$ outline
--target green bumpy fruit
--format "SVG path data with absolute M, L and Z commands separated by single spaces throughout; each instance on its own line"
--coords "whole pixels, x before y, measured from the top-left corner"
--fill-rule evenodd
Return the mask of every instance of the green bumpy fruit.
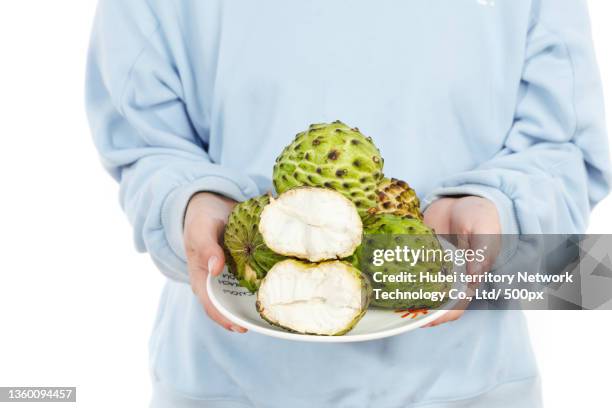
M 263 209 L 271 201 L 268 195 L 247 200 L 235 206 L 230 216 L 224 232 L 224 248 L 226 255 L 226 261 L 229 271 L 235 275 L 241 285 L 253 292 L 257 291 L 261 281 L 269 270 L 278 262 L 286 258 L 275 253 L 266 246 L 258 228 L 260 216 Z
M 329 124 L 314 124 L 307 130 L 298 134 L 293 142 L 287 146 L 276 160 L 273 172 L 273 181 L 277 192 L 281 194 L 295 187 L 306 186 L 329 188 L 338 191 L 354 202 L 361 216 L 365 216 L 369 208 L 376 207 L 376 187 L 383 178 L 383 160 L 378 149 L 369 137 L 364 136 L 357 128 L 352 128 L 341 122 L 337 121 Z
M 448 265 L 444 263 L 442 255 L 443 249 L 434 232 L 419 220 L 410 216 L 402 216 L 395 214 L 375 214 L 364 218 L 364 242 L 349 261 L 354 265 L 358 264 L 363 273 L 370 278 L 373 289 L 380 289 L 386 292 L 394 292 L 398 290 L 402 292 L 415 292 L 421 289 L 425 292 L 443 292 L 448 294 L 451 285 L 447 283 L 439 283 L 423 282 L 419 279 L 421 272 L 428 274 L 448 273 Z M 436 258 L 420 259 L 413 267 L 410 262 L 391 261 L 379 266 L 373 264 L 374 260 L 372 250 L 377 249 L 395 249 L 398 245 L 401 249 L 405 246 L 415 249 L 421 248 L 425 250 L 439 250 L 440 256 Z M 421 299 L 417 300 L 405 299 L 392 300 L 373 297 L 370 305 L 387 309 L 436 308 L 441 306 L 444 302 Z M 399 275 L 404 271 L 416 276 L 416 283 L 398 282 L 376 282 L 373 276 L 375 272 L 382 272 L 382 276 Z
M 402 216 L 407 215 L 422 220 L 423 216 L 420 210 L 420 201 L 414 190 L 404 181 L 393 178 L 384 178 L 378 185 L 376 189 L 377 203 L 376 207 L 370 208 L 368 212 L 371 214 L 377 214 L 388 213 Z

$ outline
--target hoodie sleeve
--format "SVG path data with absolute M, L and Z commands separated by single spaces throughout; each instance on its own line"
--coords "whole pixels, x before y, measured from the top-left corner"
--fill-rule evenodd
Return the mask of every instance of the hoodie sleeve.
M 181 80 L 157 19 L 145 1 L 102 0 L 99 5 L 93 31 L 87 68 L 86 105 L 95 143 L 105 168 L 120 183 L 120 202 L 133 227 L 135 244 L 139 251 L 148 252 L 162 272 L 174 280 L 187 281 L 185 254 L 182 238 L 183 218 L 187 203 L 193 194 L 200 191 L 216 192 L 237 200 L 242 200 L 259 193 L 255 182 L 244 175 L 213 162 L 207 153 L 207 138 L 197 134 L 183 101 Z
M 477 167 L 444 180 L 424 199 L 424 207 L 442 196 L 463 195 L 475 195 L 490 199 L 495 203 L 500 214 L 503 234 L 558 233 L 585 232 L 589 214 L 594 205 L 607 195 L 610 185 L 608 148 L 600 81 L 590 34 L 590 26 L 587 6 L 585 0 L 535 0 L 526 46 L 525 58 L 514 122 L 505 140 L 504 146 L 493 158 Z

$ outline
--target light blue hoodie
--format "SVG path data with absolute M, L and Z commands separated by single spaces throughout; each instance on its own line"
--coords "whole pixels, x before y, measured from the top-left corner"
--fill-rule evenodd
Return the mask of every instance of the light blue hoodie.
M 132 224 L 137 249 L 148 253 L 168 279 L 151 342 L 151 361 L 155 390 L 154 406 L 295 408 L 360 407 L 538 407 L 537 372 L 521 313 L 469 311 L 457 322 L 378 341 L 341 345 L 310 344 L 278 340 L 254 334 L 232 335 L 208 319 L 188 285 L 182 236 L 182 223 L 186 202 L 197 191 L 214 191 L 241 201 L 270 190 L 272 163 L 282 148 L 310 123 L 341 120 L 372 136 L 385 158 L 385 173 L 407 180 L 421 194 L 425 206 L 438 196 L 465 194 L 480 195 L 493 201 L 500 212 L 504 233 L 544 233 L 585 231 L 591 208 L 607 194 L 610 184 L 603 104 L 584 0 L 101 0 L 94 29 L 87 78 L 87 106 L 95 141 L 106 169 L 120 182 L 120 201 Z

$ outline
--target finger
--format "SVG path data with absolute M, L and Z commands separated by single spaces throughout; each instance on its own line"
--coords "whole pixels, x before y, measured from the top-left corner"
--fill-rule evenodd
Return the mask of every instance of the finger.
M 470 301 L 465 299 L 457 303 L 453 309 L 449 311 L 439 318 L 431 322 L 426 325 L 422 326 L 422 328 L 434 327 L 444 323 L 446 323 L 457 320 L 462 316 L 469 305 Z
M 452 233 L 455 238 L 455 241 L 459 250 L 464 251 L 473 250 L 472 237 L 467 231 L 470 231 L 464 227 L 459 227 L 458 230 L 454 230 Z M 465 262 L 466 272 L 471 275 L 479 273 L 479 269 L 476 267 L 475 262 Z
M 442 198 L 433 202 L 427 209 L 424 214 L 424 221 L 426 225 L 433 229 L 439 234 L 448 234 L 450 226 L 449 221 L 450 208 L 451 208 L 456 199 L 452 198 Z
M 205 262 L 207 271 L 214 276 L 220 275 L 224 268 L 225 264 L 225 257 L 224 252 L 220 245 L 216 244 L 211 244 L 211 246 L 206 252 L 204 256 L 203 262 Z
M 208 271 L 204 269 L 200 268 L 196 265 L 190 264 L 192 266 L 188 265 L 192 289 L 194 293 L 204 308 L 209 317 L 223 327 L 229 330 L 240 333 L 246 332 L 247 330 L 234 323 L 221 314 L 214 306 L 210 300 L 207 290 L 207 283 Z
M 483 235 L 475 235 L 475 229 L 471 222 L 469 217 L 453 217 L 451 224 L 451 234 L 455 235 L 455 240 L 457 244 L 457 248 L 463 251 L 475 251 L 479 249 L 479 245 L 483 245 Z M 484 271 L 480 262 L 476 262 L 475 256 L 471 256 L 470 262 L 466 262 L 466 270 L 469 275 L 479 275 Z
M 218 276 L 223 270 L 225 263 L 225 255 L 220 243 L 220 237 L 224 228 L 224 224 L 219 221 L 211 221 L 200 224 L 197 235 L 186 240 L 186 249 L 188 261 L 213 274 L 213 276 Z
M 442 316 L 441 317 L 426 325 L 421 327 L 424 328 L 434 327 L 444 323 L 455 321 L 462 317 L 466 309 L 468 308 L 475 293 L 473 288 L 468 285 L 465 292 L 467 298 L 462 299 L 455 303 L 454 307 Z
M 209 246 L 202 248 L 199 252 L 195 252 L 188 256 L 187 263 L 190 281 L 194 292 L 200 293 L 201 289 L 205 287 L 207 278 L 209 273 L 213 273 L 213 276 L 218 276 L 223 269 L 224 265 L 224 257 L 222 249 L 216 244 L 209 244 Z
M 500 251 L 501 247 L 501 238 L 499 234 L 488 234 L 474 233 L 471 238 L 471 246 L 474 251 L 480 251 L 482 255 L 481 261 L 477 260 L 474 263 L 474 268 L 477 269 L 476 273 L 485 273 L 491 270 Z
M 217 230 L 213 229 L 208 229 L 208 233 L 204 232 L 200 235 L 197 244 L 193 244 L 187 252 L 187 261 L 190 280 L 193 292 L 198 298 L 210 318 L 225 328 L 243 334 L 246 330 L 223 316 L 214 306 L 208 297 L 207 288 L 207 279 L 210 272 L 215 276 L 219 275 L 224 267 L 225 258 L 221 247 L 218 242 L 217 234 Z
M 206 312 L 210 319 L 214 321 L 221 326 L 230 331 L 242 334 L 247 332 L 248 330 L 232 322 L 228 319 L 223 316 L 209 301 L 204 301 L 202 298 L 201 301 Z
M 474 251 L 480 251 L 480 254 L 484 254 L 484 259 L 478 256 L 478 261 L 469 263 L 468 268 L 468 272 L 472 274 L 482 274 L 490 270 L 500 249 L 501 245 L 499 215 L 493 203 L 486 199 L 472 196 L 463 198 L 454 212 L 452 219 L 454 233 L 469 235 L 469 242 L 468 247 Z
M 220 313 L 215 307 L 210 300 L 208 296 L 207 287 L 207 281 L 205 281 L 204 294 L 199 298 L 206 312 L 211 319 L 228 330 L 238 333 L 246 333 L 248 330 L 234 323 Z
M 453 310 L 448 312 L 443 316 L 428 324 L 424 326 L 421 327 L 424 328 L 429 328 L 441 325 L 442 324 L 447 323 L 458 320 L 463 314 L 464 314 L 465 310 Z

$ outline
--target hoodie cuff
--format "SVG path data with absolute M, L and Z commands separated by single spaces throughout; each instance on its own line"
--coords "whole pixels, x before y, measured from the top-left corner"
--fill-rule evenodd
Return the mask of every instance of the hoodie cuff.
M 220 194 L 236 201 L 245 201 L 250 196 L 258 194 L 255 191 L 251 192 L 244 191 L 234 182 L 222 177 L 214 176 L 208 176 L 185 185 L 175 188 L 167 197 L 162 208 L 162 224 L 169 246 L 178 257 L 186 262 L 186 255 L 183 238 L 183 230 L 184 218 L 187 206 L 192 196 L 200 192 L 208 192 Z

